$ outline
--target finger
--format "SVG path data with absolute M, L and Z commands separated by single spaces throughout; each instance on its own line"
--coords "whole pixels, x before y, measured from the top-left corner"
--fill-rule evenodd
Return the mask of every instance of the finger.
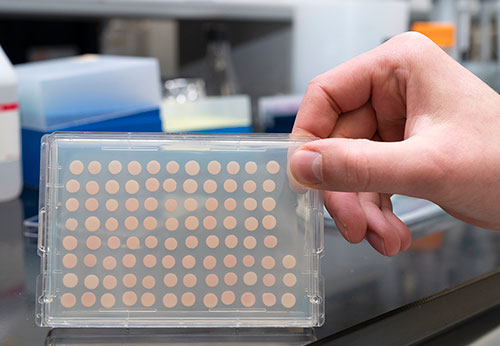
M 369 192 L 396 193 L 418 197 L 428 197 L 444 174 L 440 164 L 442 157 L 435 157 L 436 150 L 427 149 L 430 144 L 423 138 L 414 137 L 401 142 L 378 142 L 362 139 L 347 139 L 335 138 L 318 140 L 303 145 L 300 150 L 295 152 L 290 159 L 290 171 L 298 182 L 307 186 L 318 189 L 334 191 Z
M 411 233 L 409 229 L 393 212 L 392 203 L 390 199 L 390 195 L 382 195 L 381 198 L 381 209 L 383 213 L 386 218 L 392 225 L 397 231 L 399 235 L 401 243 L 401 251 L 405 251 L 410 247 L 411 243 Z
M 394 256 L 401 250 L 401 240 L 398 231 L 387 219 L 380 208 L 380 195 L 373 193 L 359 193 L 359 199 L 367 219 L 367 239 L 374 248 L 385 256 Z
M 292 132 L 304 131 L 321 138 L 326 138 L 333 130 L 340 114 L 346 112 L 356 109 L 367 103 L 370 97 L 371 89 L 371 77 L 373 66 L 370 59 L 367 59 L 367 53 L 360 56 L 340 65 L 328 72 L 317 77 L 310 82 L 307 88 L 296 118 Z
M 359 108 L 364 105 L 373 97 L 376 112 L 380 109 L 381 115 L 386 116 L 390 124 L 395 121 L 399 124 L 406 116 L 405 108 L 406 90 L 406 84 L 408 77 L 406 61 L 399 56 L 404 54 L 401 43 L 396 43 L 406 38 L 391 39 L 390 41 L 372 50 L 346 62 L 312 80 L 309 84 L 298 112 L 292 132 L 300 132 L 309 133 L 317 137 L 326 138 L 335 128 L 339 115 Z M 411 45 L 411 41 L 406 44 Z
M 377 131 L 371 139 L 374 141 L 382 141 L 382 140 L 379 134 L 378 133 Z
M 329 137 L 336 138 L 372 138 L 375 134 L 377 130 L 377 122 L 374 110 L 370 102 L 368 102 L 359 108 L 341 115 L 337 121 L 335 127 Z
M 324 196 L 325 205 L 328 211 L 334 220 L 338 228 L 346 240 L 352 243 L 359 243 L 364 239 L 366 231 L 367 225 L 366 217 L 359 201 L 357 193 L 341 192 L 325 191 Z
M 386 252 L 384 242 L 377 234 L 371 231 L 368 231 L 365 238 L 368 242 L 376 251 L 385 256 Z
M 290 159 L 298 148 L 300 144 L 293 144 L 288 148 L 287 155 L 287 161 L 286 172 L 288 179 L 289 186 L 291 190 L 298 194 L 304 194 L 306 191 L 307 193 L 307 189 L 304 185 L 297 182 L 293 174 L 291 173 L 290 168 Z
M 372 138 L 376 133 L 377 125 L 373 108 L 371 106 L 370 102 L 357 109 L 343 114 L 338 120 L 335 128 L 329 137 L 344 138 Z M 289 159 L 298 148 L 297 147 L 293 147 L 288 150 L 287 173 L 289 180 L 291 189 L 298 193 L 303 193 L 306 191 L 305 187 L 297 182 L 290 170 Z M 299 139 L 308 138 L 311 140 L 319 139 L 307 133 L 300 134 L 296 132 L 290 135 L 290 139 Z

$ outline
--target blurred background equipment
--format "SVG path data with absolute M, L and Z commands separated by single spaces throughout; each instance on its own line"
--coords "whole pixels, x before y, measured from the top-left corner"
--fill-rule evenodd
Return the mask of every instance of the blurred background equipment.
M 16 198 L 20 194 L 22 187 L 22 182 L 20 148 L 20 125 L 18 105 L 17 78 L 11 63 L 0 46 L 0 202 Z
M 500 0 L 399 0 L 305 1 L 287 0 L 263 1 L 231 0 L 223 2 L 199 1 L 194 5 L 187 1 L 160 0 L 156 1 L 130 0 L 103 1 L 23 0 L 0 1 L 0 43 L 13 63 L 17 66 L 23 133 L 24 182 L 32 186 L 38 186 L 39 139 L 45 133 L 58 130 L 124 131 L 265 132 L 290 132 L 306 86 L 312 78 L 410 28 L 427 35 L 451 55 L 494 88 L 500 90 L 500 57 L 499 53 Z M 161 93 L 160 80 L 164 87 Z
M 285 0 L 265 1 L 229 0 L 224 2 L 202 1 L 197 2 L 165 0 L 67 1 L 5 0 L 0 3 L 0 43 L 13 63 L 20 64 L 46 60 L 35 65 L 18 65 L 23 130 L 25 181 L 34 186 L 38 185 L 37 170 L 25 167 L 38 167 L 38 150 L 28 150 L 42 133 L 57 130 L 91 130 L 231 132 L 290 132 L 307 83 L 314 77 L 410 28 L 427 35 L 451 55 L 494 88 L 500 91 L 499 56 L 500 0 L 397 0 L 307 1 Z M 147 72 L 134 72 L 124 61 L 133 62 L 133 58 L 149 57 L 156 66 Z M 85 66 L 100 66 L 108 60 L 101 58 L 93 65 L 89 61 L 102 54 L 125 57 L 93 71 Z M 61 82 L 62 74 L 82 71 L 78 81 L 69 79 L 70 89 Z M 49 75 L 38 75 L 35 66 L 54 71 Z M 150 113 L 147 108 L 157 108 L 162 117 Z M 121 125 L 110 124 L 111 118 L 122 119 Z M 142 114 L 140 118 L 133 117 L 138 111 L 148 113 L 151 118 Z M 86 58 L 63 60 L 57 58 L 81 56 Z M 131 119 L 128 126 L 124 126 L 125 119 Z M 159 81 L 165 86 L 161 94 Z M 43 91 L 34 85 L 43 85 Z
M 231 57 L 231 48 L 225 27 L 221 25 L 210 24 L 207 30 L 207 51 L 205 59 L 205 82 L 207 86 L 207 94 L 211 96 L 225 96 L 234 95 L 239 93 L 239 87 Z
M 251 103 L 248 95 L 221 96 L 216 96 L 202 97 L 194 101 L 188 100 L 188 96 L 178 94 L 177 98 L 170 98 L 163 100 L 161 109 L 163 130 L 166 132 L 201 132 L 224 133 L 245 133 L 252 132 L 251 111 Z
M 20 110 L 22 122 L 22 138 L 24 178 L 25 185 L 38 186 L 39 179 L 40 141 L 44 134 L 62 130 L 77 131 L 135 131 L 150 132 L 161 131 L 161 122 L 159 112 L 161 93 L 159 69 L 157 60 L 153 58 L 88 55 L 21 64 L 15 68 L 19 81 Z
M 258 100 L 258 113 L 257 124 L 258 128 L 265 132 L 272 133 L 284 133 L 291 132 L 295 119 L 296 114 L 302 100 L 302 94 L 296 95 L 280 95 L 263 97 Z
M 42 130 L 60 125 L 92 121 L 101 118 L 108 118 L 117 113 L 134 110 L 139 110 L 158 105 L 160 98 L 160 84 L 158 62 L 152 58 L 89 55 L 16 65 L 16 70 L 19 80 L 20 111 L 23 127 Z
M 293 60 L 292 69 L 293 80 L 292 93 L 303 93 L 309 81 L 316 76 L 351 58 L 377 46 L 395 35 L 408 30 L 410 10 L 409 1 L 391 0 L 353 0 L 349 1 L 335 0 L 311 1 L 297 2 L 293 18 L 293 47 L 292 56 Z
M 164 91 L 165 99 L 170 100 L 174 100 L 180 103 L 183 103 L 187 101 L 193 102 L 203 98 L 206 96 L 205 83 L 204 79 L 186 78 L 180 78 L 176 79 L 168 80 L 164 83 Z

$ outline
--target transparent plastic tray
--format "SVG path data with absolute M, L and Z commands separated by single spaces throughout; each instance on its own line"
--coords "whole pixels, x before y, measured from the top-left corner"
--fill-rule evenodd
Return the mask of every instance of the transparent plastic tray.
M 54 133 L 43 138 L 42 153 L 38 249 L 42 259 L 38 299 L 37 320 L 40 325 L 56 327 L 308 327 L 322 325 L 324 317 L 324 293 L 320 271 L 320 259 L 323 249 L 323 211 L 321 195 L 317 190 L 296 189 L 287 174 L 287 158 L 290 152 L 305 142 L 282 135 L 192 135 L 109 133 Z

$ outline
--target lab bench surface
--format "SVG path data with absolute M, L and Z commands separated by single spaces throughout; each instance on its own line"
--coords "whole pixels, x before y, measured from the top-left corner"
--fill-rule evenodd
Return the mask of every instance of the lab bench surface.
M 36 279 L 40 268 L 36 239 L 23 236 L 22 220 L 37 213 L 37 190 L 24 190 L 20 199 L 0 204 L 0 345 L 138 345 L 223 344 L 239 344 L 300 345 L 311 344 L 356 345 L 396 345 L 416 343 L 446 330 L 467 319 L 489 311 L 500 303 L 500 232 L 487 231 L 464 224 L 445 215 L 439 215 L 411 227 L 414 238 L 419 238 L 410 249 L 392 258 L 386 258 L 376 253 L 366 242 L 356 245 L 349 245 L 330 224 L 325 229 L 325 252 L 322 262 L 326 296 L 325 300 L 326 322 L 322 327 L 311 329 L 58 329 L 39 328 L 35 324 Z

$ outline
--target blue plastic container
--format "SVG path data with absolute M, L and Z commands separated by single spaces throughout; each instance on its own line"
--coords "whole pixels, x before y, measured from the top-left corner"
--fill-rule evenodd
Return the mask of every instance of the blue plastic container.
M 90 131 L 113 132 L 162 132 L 160 113 L 158 108 L 152 109 L 144 110 L 127 114 L 122 114 L 100 121 L 67 126 L 68 127 L 56 127 L 43 131 L 25 128 L 22 128 L 22 153 L 24 184 L 28 186 L 35 187 L 39 187 L 40 157 L 40 146 L 42 135 L 58 131 Z

